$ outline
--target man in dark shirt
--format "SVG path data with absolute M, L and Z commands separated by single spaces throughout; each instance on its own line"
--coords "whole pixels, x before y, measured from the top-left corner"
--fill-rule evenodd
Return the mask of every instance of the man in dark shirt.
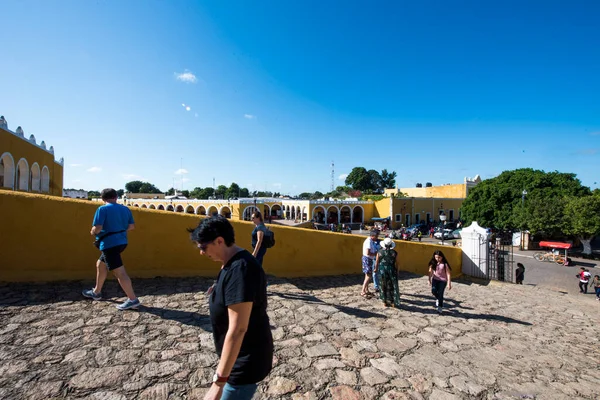
M 250 400 L 256 391 L 258 382 L 262 381 L 271 371 L 273 355 L 273 341 L 267 311 L 266 278 L 263 269 L 249 252 L 235 245 L 234 229 L 226 218 L 219 216 L 206 218 L 194 229 L 190 229 L 191 239 L 196 242 L 201 254 L 222 264 L 217 280 L 209 295 L 209 306 L 215 346 L 220 359 L 213 379 L 213 383 L 204 399 L 231 399 Z

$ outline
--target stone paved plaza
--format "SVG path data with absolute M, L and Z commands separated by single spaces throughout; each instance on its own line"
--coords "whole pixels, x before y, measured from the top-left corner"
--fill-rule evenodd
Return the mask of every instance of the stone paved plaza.
M 425 276 L 401 275 L 402 309 L 384 308 L 378 300 L 359 297 L 362 276 L 352 276 L 281 280 L 273 280 L 269 289 L 269 307 L 276 349 L 275 366 L 269 378 L 259 386 L 258 399 L 507 399 L 596 399 L 600 397 L 599 303 L 590 296 L 575 296 L 537 287 L 495 283 L 484 285 L 458 281 L 448 293 L 447 309 L 443 315 L 436 314 Z M 0 285 L 0 399 L 84 399 L 107 400 L 140 399 L 201 399 L 217 364 L 204 292 L 212 282 L 205 279 L 156 279 L 133 281 L 144 305 L 139 311 L 118 312 L 114 307 L 122 295 L 115 281 L 107 282 L 105 295 L 109 300 L 95 302 L 79 297 L 81 289 L 91 287 L 90 281 L 52 284 L 18 284 Z

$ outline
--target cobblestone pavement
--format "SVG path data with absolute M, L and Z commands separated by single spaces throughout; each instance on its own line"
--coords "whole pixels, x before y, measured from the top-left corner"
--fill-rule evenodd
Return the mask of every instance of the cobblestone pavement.
M 360 298 L 361 275 L 285 280 L 274 279 L 269 287 L 270 312 L 276 346 L 275 366 L 268 379 L 259 386 L 258 399 L 467 399 L 597 399 L 600 385 L 599 353 L 600 327 L 598 316 L 600 303 L 543 288 L 496 283 L 489 286 L 457 281 L 448 295 L 447 308 L 441 317 L 435 311 L 426 278 L 409 275 L 401 276 L 402 309 L 384 308 L 379 301 Z M 114 307 L 122 295 L 115 281 L 108 281 L 105 296 L 113 299 L 96 302 L 80 298 L 80 290 L 91 286 L 89 281 L 39 285 L 25 284 L 0 285 L 0 399 L 52 399 L 56 398 L 108 400 L 141 399 L 201 399 L 211 379 L 216 362 L 204 292 L 211 282 L 205 279 L 159 279 L 133 280 L 144 305 L 139 311 L 120 312 Z

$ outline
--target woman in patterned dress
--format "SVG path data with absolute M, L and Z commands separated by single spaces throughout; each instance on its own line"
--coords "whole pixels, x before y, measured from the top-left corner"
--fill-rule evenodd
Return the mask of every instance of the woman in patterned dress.
M 374 272 L 379 271 L 380 289 L 380 298 L 384 303 L 386 307 L 394 306 L 398 308 L 400 307 L 400 298 L 398 282 L 397 265 L 397 252 L 394 250 L 395 244 L 392 239 L 386 238 L 382 243 L 382 247 L 378 252 L 376 258 Z

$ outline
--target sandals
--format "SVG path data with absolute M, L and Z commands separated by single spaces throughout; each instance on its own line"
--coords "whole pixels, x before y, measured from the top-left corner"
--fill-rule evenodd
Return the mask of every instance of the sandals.
M 368 292 L 364 293 L 364 292 L 360 294 L 363 297 L 369 299 L 373 296 L 372 293 Z

